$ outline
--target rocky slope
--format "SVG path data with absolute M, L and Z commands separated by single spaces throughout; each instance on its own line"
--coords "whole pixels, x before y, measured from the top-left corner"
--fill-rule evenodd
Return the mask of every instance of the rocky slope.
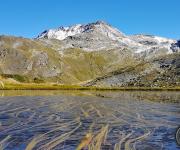
M 29 39 L 7 36 L 0 36 L 0 68 L 1 80 L 9 78 L 21 82 L 54 82 L 64 84 L 79 84 L 89 86 L 109 86 L 113 87 L 122 86 L 180 86 L 180 41 L 149 35 L 143 35 L 141 34 L 128 36 L 119 31 L 108 24 L 99 20 L 98 22 L 81 25 L 80 24 L 68 27 L 60 27 L 57 29 L 53 29 L 47 30 L 38 35 L 36 39 Z

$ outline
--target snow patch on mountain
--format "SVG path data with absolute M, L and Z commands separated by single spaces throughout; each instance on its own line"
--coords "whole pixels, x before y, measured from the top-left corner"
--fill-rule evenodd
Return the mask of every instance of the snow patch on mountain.
M 81 24 L 79 24 L 69 27 L 60 27 L 57 29 L 53 29 L 47 30 L 42 33 L 38 36 L 38 38 L 42 38 L 55 39 L 62 40 L 69 36 L 71 36 L 82 33 L 84 30 L 84 29 Z
M 118 29 L 112 27 L 106 23 L 102 21 L 98 21 L 94 23 L 90 23 L 85 25 L 78 24 L 73 26 L 65 27 L 60 27 L 56 29 L 45 30 L 44 32 L 39 35 L 38 35 L 37 39 L 45 38 L 50 39 L 54 39 L 63 40 L 68 37 L 83 33 L 87 33 L 95 31 L 100 33 L 108 37 L 112 40 L 118 40 L 119 38 L 119 36 L 124 36 L 124 34 L 119 31 L 118 30 Z
M 160 49 L 167 49 L 167 53 L 172 53 L 171 45 L 177 41 L 174 40 L 165 38 L 151 35 L 145 35 L 139 34 L 141 35 L 137 35 L 129 36 L 129 38 L 136 42 L 140 44 L 141 45 L 138 45 L 136 53 L 140 53 L 146 51 L 155 50 L 153 51 Z
M 62 43 L 60 49 L 64 50 L 68 48 L 80 48 L 86 51 L 96 51 L 100 50 L 119 49 L 123 49 L 125 48 L 130 49 L 135 53 L 146 53 L 147 55 L 150 53 L 155 53 L 159 50 L 162 50 L 168 54 L 172 53 L 177 50 L 177 45 L 171 46 L 177 42 L 177 41 L 174 40 L 161 37 L 149 35 L 145 35 L 141 34 L 128 36 L 121 32 L 117 29 L 106 23 L 102 21 L 98 21 L 94 23 L 84 24 L 86 25 L 78 24 L 73 26 L 65 27 L 60 27 L 56 29 L 53 29 L 47 30 L 40 34 L 37 38 L 38 39 L 50 39 L 48 40 L 55 39 L 60 40 Z M 172 49 L 173 46 L 175 50 Z

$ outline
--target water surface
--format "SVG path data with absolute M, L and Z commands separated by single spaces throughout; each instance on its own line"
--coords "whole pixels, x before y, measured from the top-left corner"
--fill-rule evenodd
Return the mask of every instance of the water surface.
M 105 150 L 121 150 L 125 149 L 150 150 L 174 150 L 179 149 L 175 141 L 175 132 L 180 123 L 180 93 L 176 92 L 117 92 L 70 91 L 0 91 L 0 149 L 11 150 L 52 150 L 74 150 L 78 147 L 79 148 L 84 147 L 84 149 L 96 150 L 100 149 Z

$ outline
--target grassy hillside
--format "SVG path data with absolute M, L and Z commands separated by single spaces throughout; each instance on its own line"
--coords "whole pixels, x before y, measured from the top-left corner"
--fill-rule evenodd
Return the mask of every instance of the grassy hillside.
M 100 87 L 104 86 L 113 87 L 119 87 L 123 86 L 134 87 L 176 87 L 180 86 L 180 54 L 172 54 L 170 55 L 161 57 L 147 61 L 145 61 L 141 63 L 136 65 L 132 65 L 123 69 L 117 70 L 107 74 L 107 75 L 97 78 L 94 80 L 90 81 L 87 85 L 92 86 L 96 86 Z
M 165 56 L 162 54 L 154 58 L 150 58 L 145 60 L 133 54 L 131 50 L 123 48 L 98 51 L 86 51 L 79 48 L 61 49 L 61 42 L 54 40 L 49 41 L 33 40 L 8 36 L 0 36 L 0 77 L 2 81 L 9 84 L 24 83 L 23 85 L 29 83 L 44 84 L 53 83 L 59 85 L 76 85 L 102 87 L 114 88 L 117 87 L 170 87 L 176 87 L 180 86 L 180 80 L 179 76 L 180 68 L 180 54 L 177 53 Z

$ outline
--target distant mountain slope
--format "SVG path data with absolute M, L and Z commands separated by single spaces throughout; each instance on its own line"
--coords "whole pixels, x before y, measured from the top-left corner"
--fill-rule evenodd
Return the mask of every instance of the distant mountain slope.
M 69 27 L 61 27 L 57 29 L 53 29 L 47 30 L 42 33 L 35 39 L 29 39 L 7 36 L 0 36 L 0 71 L 1 79 L 5 79 L 9 78 L 21 82 L 53 82 L 63 84 L 79 84 L 87 86 L 114 86 L 112 87 L 122 86 L 180 86 L 180 80 L 179 78 L 180 74 L 180 41 L 149 35 L 141 35 L 143 34 L 128 36 L 126 35 L 104 22 L 98 20 L 98 22 L 81 25 L 80 24 Z
M 152 61 L 145 62 L 132 66 L 126 67 L 122 69 L 111 72 L 104 76 L 102 76 L 91 81 L 87 83 L 86 82 L 86 86 L 92 86 L 107 87 L 132 86 L 153 87 L 158 87 L 175 86 L 179 86 L 180 84 L 180 54 L 170 54 L 170 55 L 151 60 Z
M 172 53 L 171 45 L 177 42 L 174 40 L 160 37 L 156 36 L 146 35 L 139 35 L 127 36 L 113 27 L 106 23 L 101 21 L 97 21 L 97 22 L 84 25 L 80 25 L 80 24 L 68 27 L 61 27 L 57 29 L 53 29 L 47 30 L 40 34 L 37 38 L 38 39 L 47 39 L 51 40 L 52 39 L 56 39 L 61 41 L 61 49 L 72 48 L 81 48 L 84 50 L 89 51 L 106 50 L 118 48 L 129 48 L 133 50 L 133 51 L 137 53 L 149 51 L 154 51 L 160 49 L 166 49 L 168 53 Z
M 32 78 L 39 77 L 43 77 L 47 78 L 57 76 L 60 74 L 60 67 L 58 53 L 56 55 L 56 51 L 53 50 L 44 46 L 36 41 L 28 39 L 14 37 L 4 36 L 0 36 L 0 73 L 4 75 L 16 75 L 27 76 L 27 78 L 32 77 Z

